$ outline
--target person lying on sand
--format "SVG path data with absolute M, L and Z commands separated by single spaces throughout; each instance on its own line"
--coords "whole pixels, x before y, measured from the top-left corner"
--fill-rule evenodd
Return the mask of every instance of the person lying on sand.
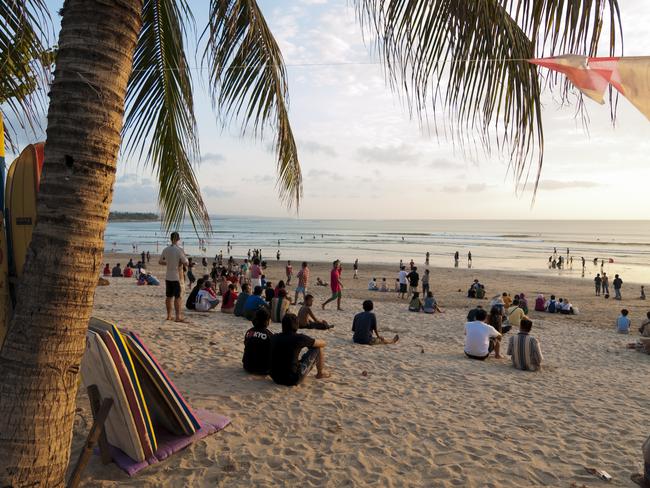
M 326 330 L 334 327 L 327 323 L 329 322 L 317 318 L 313 312 L 312 307 L 314 299 L 313 295 L 307 294 L 305 297 L 304 304 L 300 309 L 297 316 L 298 318 L 298 325 L 300 329 L 315 329 Z
M 501 339 L 501 335 L 494 327 L 484 322 L 487 318 L 487 312 L 483 309 L 476 310 L 475 321 L 467 322 L 465 326 L 465 340 L 464 351 L 466 356 L 471 359 L 480 360 L 485 360 L 497 347 Z
M 517 369 L 521 370 L 536 371 L 540 369 L 543 359 L 541 349 L 538 340 L 529 334 L 533 325 L 531 320 L 526 318 L 521 320 L 519 333 L 514 336 L 510 337 L 509 341 L 507 354 L 511 356 L 513 366 Z
M 353 343 L 368 345 L 389 344 L 397 343 L 399 340 L 399 335 L 396 334 L 392 340 L 388 340 L 379 335 L 377 327 L 377 320 L 375 314 L 371 311 L 375 308 L 372 300 L 365 300 L 362 305 L 364 311 L 359 313 L 354 317 L 352 326 L 353 336 Z M 373 337 L 373 332 L 375 333 L 376 337 Z
M 317 379 L 330 378 L 330 373 L 324 370 L 325 360 L 323 349 L 327 343 L 320 339 L 314 339 L 306 335 L 298 334 L 298 320 L 295 314 L 288 313 L 284 317 L 282 323 L 282 333 L 273 335 L 271 342 L 271 357 L 270 374 L 275 383 L 287 386 L 295 386 L 302 382 L 315 365 L 317 369 Z M 300 358 L 300 354 L 303 348 L 308 349 Z
M 270 317 L 269 313 L 264 309 L 258 309 L 253 319 L 253 327 L 246 332 L 244 342 L 244 351 L 242 361 L 244 369 L 251 374 L 266 375 L 270 373 L 271 355 L 271 339 L 273 334 L 268 328 Z

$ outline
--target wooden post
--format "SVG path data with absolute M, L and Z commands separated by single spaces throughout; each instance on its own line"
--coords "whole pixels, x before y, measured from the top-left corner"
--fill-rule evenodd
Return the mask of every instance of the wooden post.
M 93 418 L 96 420 L 99 414 L 100 408 L 102 404 L 102 398 L 96 385 L 90 385 L 87 389 Z M 105 465 L 110 463 L 112 459 L 111 458 L 109 445 L 107 439 L 105 430 L 102 427 L 98 441 L 102 463 Z
M 100 400 L 99 392 L 95 385 L 91 385 L 88 389 L 89 396 L 91 399 L 91 408 L 93 411 L 94 420 L 86 441 L 86 443 L 81 453 L 66 488 L 77 488 L 79 484 L 83 471 L 88 463 L 95 445 L 99 439 L 100 445 L 100 450 L 103 463 L 107 455 L 110 463 L 110 456 L 104 430 L 104 424 L 113 404 L 113 399 L 109 398 L 104 399 L 100 406 L 95 408 Z M 102 450 L 102 439 L 106 444 Z

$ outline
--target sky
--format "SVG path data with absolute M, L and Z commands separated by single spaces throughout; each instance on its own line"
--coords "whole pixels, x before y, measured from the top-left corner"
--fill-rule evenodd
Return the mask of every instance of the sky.
M 624 99 L 620 98 L 616 126 L 611 123 L 609 106 L 586 100 L 589 122 L 587 128 L 575 116 L 575 106 L 560 106 L 557 93 L 544 93 L 545 156 L 539 191 L 531 208 L 531 191 L 516 192 L 505 158 L 465 155 L 446 140 L 423 130 L 417 120 L 411 119 L 400 98 L 385 82 L 383 69 L 362 36 L 349 0 L 264 0 L 258 1 L 282 50 L 289 77 L 291 123 L 297 141 L 304 182 L 304 197 L 298 213 L 279 200 L 276 185 L 276 156 L 269 150 L 272 132 L 263 141 L 240 137 L 239 125 L 223 129 L 212 109 L 202 71 L 194 70 L 196 109 L 202 157 L 196 171 L 209 212 L 215 215 L 244 215 L 311 218 L 417 219 L 649 219 L 646 188 L 650 176 L 650 122 Z M 133 160 L 119 160 L 112 210 L 129 211 L 155 211 L 157 190 L 151 172 Z M 646 34 L 650 19 L 650 7 L 645 0 L 620 1 L 625 41 L 625 55 L 650 55 L 650 37 Z M 208 0 L 190 0 L 200 32 L 207 19 Z M 55 13 L 62 2 L 52 0 L 47 2 Z

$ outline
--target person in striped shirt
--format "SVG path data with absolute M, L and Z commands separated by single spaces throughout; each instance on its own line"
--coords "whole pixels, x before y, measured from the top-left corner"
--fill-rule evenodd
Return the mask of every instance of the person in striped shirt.
M 536 371 L 540 369 L 543 358 L 540 346 L 538 340 L 529 334 L 533 325 L 531 320 L 525 318 L 521 320 L 519 333 L 509 339 L 509 344 L 507 354 L 511 357 L 514 368 L 522 370 Z

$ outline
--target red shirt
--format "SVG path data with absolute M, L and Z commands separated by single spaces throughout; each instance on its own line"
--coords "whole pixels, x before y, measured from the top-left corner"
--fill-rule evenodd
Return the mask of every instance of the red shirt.
M 340 270 L 338 268 L 334 268 L 331 272 L 330 283 L 331 289 L 333 293 L 336 293 L 341 292 L 340 274 Z

